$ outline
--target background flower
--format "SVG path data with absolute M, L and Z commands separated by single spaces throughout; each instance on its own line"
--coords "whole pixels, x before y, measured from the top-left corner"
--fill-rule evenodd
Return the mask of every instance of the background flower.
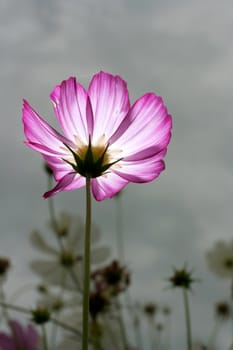
M 81 289 L 83 276 L 82 272 L 83 262 L 83 252 L 84 230 L 83 224 L 79 217 L 78 217 L 67 214 L 65 215 L 66 221 L 66 225 L 63 227 L 61 222 L 60 227 L 66 228 L 59 231 L 63 232 L 60 238 L 62 241 L 62 247 L 52 245 L 46 242 L 42 234 L 37 231 L 33 231 L 31 235 L 31 242 L 34 248 L 48 257 L 47 259 L 33 259 L 30 264 L 32 270 L 40 276 L 47 283 L 52 285 L 61 286 L 65 288 L 76 288 L 78 283 Z M 105 261 L 110 255 L 110 248 L 105 245 L 100 245 L 100 232 L 97 226 L 93 225 L 92 237 L 91 264 L 97 265 Z M 65 217 L 63 213 L 62 218 Z
M 11 334 L 10 335 L 6 333 L 2 332 L 0 334 L 0 349 L 3 350 L 39 350 L 39 336 L 34 326 L 30 325 L 23 327 L 18 321 L 12 320 L 10 321 L 9 322 L 9 326 L 11 330 Z
M 207 252 L 206 257 L 209 268 L 214 274 L 221 278 L 228 278 L 232 279 L 233 277 L 233 240 L 227 241 L 220 240 L 215 243 L 215 244 L 213 248 Z

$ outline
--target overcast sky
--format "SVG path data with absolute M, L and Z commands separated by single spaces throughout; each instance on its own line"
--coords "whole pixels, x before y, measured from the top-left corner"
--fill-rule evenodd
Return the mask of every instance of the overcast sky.
M 71 76 L 77 76 L 80 82 L 87 87 L 93 74 L 101 70 L 121 75 L 127 82 L 132 102 L 147 91 L 153 91 L 162 96 L 173 119 L 173 135 L 166 158 L 166 170 L 151 184 L 129 185 L 124 192 L 122 199 L 124 210 L 124 224 L 126 248 L 126 259 L 132 271 L 132 295 L 141 300 L 155 300 L 174 304 L 174 319 L 179 318 L 179 324 L 174 331 L 174 350 L 184 349 L 183 322 L 183 310 L 179 293 L 163 289 L 166 284 L 163 280 L 170 275 L 172 266 L 181 267 L 186 261 L 202 282 L 195 286 L 192 298 L 193 332 L 196 338 L 204 339 L 209 336 L 212 328 L 212 306 L 214 302 L 229 295 L 229 284 L 218 280 L 208 272 L 205 262 L 204 252 L 219 238 L 228 239 L 232 236 L 233 182 L 232 132 L 233 128 L 233 0 L 158 0 L 67 0 L 0 0 L 0 58 L 1 148 L 0 216 L 1 220 L 0 255 L 11 255 L 15 267 L 9 285 L 11 289 L 29 278 L 30 274 L 27 264 L 33 254 L 27 240 L 30 232 L 35 227 L 43 229 L 48 218 L 47 203 L 41 196 L 47 189 L 40 156 L 23 145 L 24 136 L 21 121 L 22 98 L 26 98 L 43 117 L 53 125 L 57 126 L 49 96 L 54 85 Z M 95 221 L 101 226 L 104 242 L 114 243 L 115 199 L 99 203 L 94 203 L 93 214 Z M 56 198 L 57 209 L 84 214 L 84 190 L 59 194 Z M 199 319 L 203 320 L 206 326 L 200 325 Z

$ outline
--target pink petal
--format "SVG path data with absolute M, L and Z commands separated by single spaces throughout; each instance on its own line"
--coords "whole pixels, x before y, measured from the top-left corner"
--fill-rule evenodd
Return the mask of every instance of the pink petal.
M 85 178 L 80 176 L 76 173 L 69 173 L 63 177 L 52 190 L 49 191 L 44 194 L 43 197 L 47 199 L 48 198 L 62 191 L 64 191 L 76 189 L 83 187 L 85 184 Z
M 123 156 L 125 160 L 136 160 L 143 159 L 144 157 L 150 157 L 159 152 L 167 146 L 170 140 L 172 123 L 170 115 L 168 115 L 167 110 L 161 98 L 152 93 L 147 93 L 136 101 L 130 110 L 127 116 L 123 121 L 118 129 L 109 141 L 114 147 L 114 148 L 123 150 Z
M 90 134 L 92 134 L 93 122 L 93 117 L 89 99 L 87 93 L 81 84 L 79 84 L 73 76 L 67 80 L 63 81 L 60 86 L 56 86 L 50 96 L 54 104 L 55 113 L 64 132 L 69 139 L 74 140 L 74 135 L 78 136 L 83 142 L 87 142 Z
M 111 173 L 107 173 L 106 175 L 95 178 L 91 180 L 92 192 L 96 200 L 100 201 L 107 198 L 112 198 L 115 194 L 121 190 L 128 184 L 128 180 L 123 178 L 112 172 Z
M 26 329 L 27 335 L 27 345 L 28 349 L 32 350 L 36 350 L 38 349 L 39 337 L 39 336 L 34 326 L 30 324 L 30 325 L 27 326 L 27 331 Z
M 135 162 L 128 162 L 123 160 L 119 163 L 120 167 L 116 169 L 113 170 L 115 174 L 130 182 L 141 183 L 145 182 L 149 182 L 153 180 L 158 177 L 161 172 L 161 171 L 165 169 L 165 165 L 163 159 L 159 160 L 155 158 L 157 157 L 151 157 L 153 158 L 149 158 Z M 163 156 L 164 152 L 164 151 L 160 152 Z
M 92 107 L 94 119 L 93 142 L 97 141 L 104 133 L 107 139 L 115 132 L 124 118 L 128 112 L 130 107 L 129 100 L 128 92 L 126 82 L 118 76 L 114 76 L 110 74 L 104 72 L 100 72 L 94 76 L 89 86 L 88 91 Z
M 49 165 L 53 172 L 53 174 L 57 182 L 58 181 L 62 179 L 65 175 L 69 173 L 73 170 L 70 164 L 69 164 L 59 157 L 55 157 L 46 155 L 42 155 L 45 160 Z
M 16 347 L 14 340 L 8 335 L 3 333 L 0 333 L 0 349 L 3 350 L 17 350 Z
M 70 146 L 71 142 L 60 134 L 54 129 L 37 114 L 28 103 L 24 99 L 23 110 L 23 114 L 24 132 L 28 142 L 25 143 L 30 147 L 44 154 L 52 154 L 52 155 L 56 154 L 61 156 L 68 153 L 64 151 L 64 143 L 69 144 Z
M 25 332 L 23 328 L 19 322 L 12 320 L 10 320 L 9 323 L 9 325 L 11 329 L 13 336 L 15 340 L 15 343 L 19 345 L 19 347 L 21 347 L 25 344 L 26 336 Z

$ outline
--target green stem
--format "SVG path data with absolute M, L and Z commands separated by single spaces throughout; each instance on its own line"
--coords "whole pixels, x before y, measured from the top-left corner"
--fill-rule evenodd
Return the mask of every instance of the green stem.
M 12 310 L 20 312 L 27 314 L 31 314 L 31 310 L 27 309 L 23 307 L 18 306 L 9 304 L 4 302 L 0 302 L 0 306 L 11 309 Z
M 2 313 L 3 317 L 6 321 L 10 318 L 9 317 L 7 309 L 8 308 L 3 305 L 2 306 Z M 0 282 L 0 299 L 2 302 L 3 304 L 5 301 L 5 295 L 2 284 Z
M 136 314 L 135 314 L 133 322 L 133 324 L 135 335 L 137 347 L 139 349 L 143 349 L 143 344 L 142 339 L 141 328 L 140 319 L 138 315 Z
M 118 310 L 118 320 L 123 343 L 123 349 L 126 350 L 128 349 L 128 343 L 126 333 L 126 329 L 124 320 L 123 315 L 122 308 L 119 302 L 119 300 L 118 298 L 116 305 L 116 306 Z
M 91 181 L 90 177 L 86 177 L 86 216 L 85 233 L 85 237 L 84 260 L 84 281 L 83 304 L 83 333 L 82 346 L 82 350 L 88 350 L 89 327 L 89 301 L 90 279 L 90 253 L 91 231 Z
M 77 336 L 82 337 L 82 335 L 80 331 L 75 328 L 71 327 L 70 325 L 66 324 L 59 320 L 52 318 L 50 318 L 51 322 L 55 324 L 61 328 L 70 332 Z
M 54 206 L 53 199 L 51 196 L 48 200 L 49 213 L 50 215 L 52 226 L 56 233 L 57 233 L 58 229 L 57 221 L 56 219 Z M 49 174 L 48 179 L 48 188 L 49 190 L 52 186 L 52 178 Z
M 192 348 L 192 343 L 191 326 L 190 313 L 189 309 L 188 294 L 188 290 L 185 288 L 183 288 L 183 294 L 184 304 L 185 314 L 186 324 L 187 342 L 187 350 L 191 350 Z
M 117 245 L 117 249 L 118 257 L 122 263 L 123 265 L 125 262 L 124 241 L 123 238 L 123 220 L 122 209 L 121 194 L 118 194 L 116 197 L 117 206 L 116 215 L 116 231 Z
M 46 327 L 45 329 L 45 324 L 43 324 L 41 325 L 42 333 L 43 349 L 46 350 L 48 350 L 47 338 Z

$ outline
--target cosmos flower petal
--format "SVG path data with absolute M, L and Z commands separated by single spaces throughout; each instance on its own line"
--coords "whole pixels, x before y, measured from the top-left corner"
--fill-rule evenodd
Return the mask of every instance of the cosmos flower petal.
M 55 260 L 47 260 L 47 261 L 40 259 L 36 259 L 30 262 L 30 267 L 32 270 L 34 272 L 40 276 L 41 276 L 44 278 L 53 274 L 56 270 L 58 266 L 57 261 Z
M 12 337 L 6 334 L 1 332 L 0 335 L 0 349 L 7 350 L 13 350 L 17 349 L 15 347 L 14 339 L 13 341 Z
M 162 98 L 153 93 L 147 93 L 141 97 L 130 107 L 128 92 L 125 81 L 118 76 L 114 76 L 108 73 L 100 72 L 94 76 L 87 91 L 72 77 L 64 81 L 59 85 L 55 87 L 51 95 L 56 115 L 66 137 L 58 133 L 37 114 L 26 101 L 24 101 L 23 114 L 24 129 L 27 140 L 26 144 L 33 149 L 41 153 L 48 165 L 52 168 L 57 185 L 43 196 L 47 198 L 62 191 L 77 189 L 85 186 L 85 178 L 88 174 L 91 178 L 92 193 L 97 200 L 101 200 L 112 197 L 130 182 L 148 182 L 156 178 L 164 168 L 163 160 L 171 135 L 172 121 L 163 102 Z
M 167 149 L 163 149 L 162 151 L 156 146 L 152 146 L 148 148 L 147 148 L 129 156 L 125 157 L 124 156 L 124 161 L 137 161 L 144 160 L 148 158 L 152 158 L 152 156 L 154 160 L 159 160 L 163 158 L 166 154 Z
M 37 150 L 41 153 L 46 154 L 52 154 L 52 155 L 56 154 L 61 156 L 68 153 L 64 151 L 64 144 L 69 144 L 70 146 L 71 142 L 60 134 L 54 129 L 37 114 L 28 103 L 24 99 L 23 110 L 23 114 L 24 132 L 27 139 L 27 144 L 28 146 Z
M 109 247 L 107 246 L 103 246 L 96 248 L 92 249 L 91 254 L 91 263 L 94 264 L 99 264 L 104 262 L 110 257 L 111 251 Z
M 97 140 L 104 134 L 107 139 L 115 132 L 124 118 L 128 112 L 130 107 L 128 92 L 126 82 L 118 76 L 114 76 L 110 74 L 104 72 L 100 72 L 94 76 L 89 86 L 88 91 L 92 107 L 94 119 L 93 142 Z
M 23 328 L 20 324 L 20 323 L 14 320 L 10 320 L 9 323 L 10 329 L 11 327 L 12 334 L 13 334 L 17 344 L 20 346 L 18 347 L 23 347 L 25 345 L 27 337 Z
M 158 177 L 161 172 L 161 171 L 165 169 L 165 165 L 163 160 L 154 160 L 154 158 L 148 158 L 148 159 L 137 161 L 139 162 L 133 162 L 121 161 L 122 166 L 116 169 L 114 169 L 114 173 L 118 175 L 124 179 L 130 182 L 141 183 L 145 182 L 149 182 L 153 180 Z
M 75 173 L 69 173 L 66 175 L 58 181 L 57 185 L 51 190 L 47 192 L 44 194 L 44 198 L 48 198 L 62 191 L 66 191 L 80 188 L 84 186 L 85 186 L 86 181 L 84 177 L 82 177 Z
M 28 349 L 33 350 L 37 350 L 38 348 L 39 336 L 36 330 L 33 326 L 34 325 L 29 324 L 27 327 L 27 341 Z
M 65 134 L 70 140 L 74 140 L 74 136 L 76 136 L 83 141 L 87 142 L 93 123 L 93 117 L 89 99 L 86 91 L 81 84 L 79 84 L 73 76 L 68 79 L 63 81 L 60 86 L 56 86 L 50 96 L 54 104 L 55 113 L 62 128 Z
M 154 154 L 159 152 L 167 146 L 170 140 L 171 134 L 172 121 L 163 102 L 162 98 L 152 93 L 147 93 L 136 101 L 114 135 L 113 134 L 109 141 L 117 149 L 123 149 L 124 158 L 130 156 L 133 161 L 133 154 L 137 154 L 142 151 L 154 149 Z M 138 157 L 134 158 L 137 160 Z
M 92 191 L 94 196 L 96 200 L 100 201 L 104 199 L 113 197 L 116 193 L 123 189 L 128 183 L 128 180 L 118 175 L 117 173 L 109 172 L 103 176 L 95 178 L 91 180 Z
M 51 168 L 56 181 L 58 181 L 62 179 L 66 174 L 70 173 L 71 168 L 69 164 L 66 162 L 64 162 L 63 158 L 58 157 L 54 156 L 47 155 L 43 155 L 44 160 L 45 158 L 46 163 L 48 163 L 50 168 Z
M 41 253 L 53 255 L 57 256 L 57 251 L 45 241 L 43 237 L 39 232 L 34 230 L 31 234 L 30 237 L 30 242 L 34 248 L 41 252 Z

